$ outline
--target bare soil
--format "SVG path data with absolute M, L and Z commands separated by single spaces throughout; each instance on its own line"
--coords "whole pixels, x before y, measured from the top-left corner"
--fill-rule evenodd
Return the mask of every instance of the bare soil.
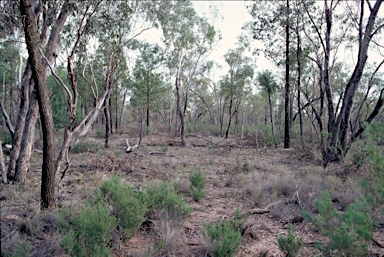
M 178 185 L 183 197 L 193 209 L 181 226 L 182 231 L 178 231 L 179 239 L 172 256 L 205 256 L 206 247 L 202 234 L 203 224 L 234 218 L 239 210 L 243 215 L 243 239 L 236 256 L 284 256 L 277 244 L 278 235 L 287 234 L 287 222 L 293 222 L 295 233 L 303 238 L 305 245 L 299 256 L 314 256 L 320 253 L 313 247 L 313 242 L 325 240 L 305 221 L 300 220 L 300 211 L 311 207 L 309 203 L 321 197 L 317 189 L 320 185 L 304 185 L 301 176 L 334 177 L 344 169 L 341 165 L 334 165 L 325 170 L 320 165 L 319 159 L 315 151 L 308 149 L 283 149 L 257 148 L 254 139 L 231 138 L 227 140 L 211 136 L 187 136 L 187 147 L 181 147 L 178 139 L 163 135 L 150 135 L 144 137 L 139 152 L 125 153 L 127 134 L 113 134 L 111 138 L 111 149 L 103 149 L 104 139 L 93 135 L 86 139 L 93 147 L 87 152 L 71 154 L 71 167 L 57 189 L 57 202 L 60 207 L 75 205 L 91 196 L 95 188 L 105 179 L 117 174 L 138 189 L 156 181 L 168 180 Z M 51 256 L 63 255 L 62 250 L 53 250 L 59 247 L 57 231 L 50 231 L 49 225 L 44 233 L 30 231 L 23 233 L 20 227 L 39 213 L 39 187 L 41 171 L 41 153 L 34 152 L 27 185 L 0 185 L 1 207 L 1 228 L 2 248 L 12 237 L 12 231 L 18 231 L 20 239 L 24 236 L 35 237 L 34 246 L 52 247 Z M 168 252 L 154 251 L 160 235 L 154 230 L 154 223 L 147 222 L 126 242 L 120 244 L 120 248 L 114 251 L 114 256 L 171 256 Z M 196 169 L 200 170 L 206 177 L 205 197 L 198 202 L 194 201 L 189 192 L 189 174 Z M 286 192 L 279 194 L 272 190 L 265 190 L 258 199 L 253 193 L 252 182 L 257 188 L 257 176 L 264 178 L 279 179 L 282 188 L 288 188 Z M 375 228 L 374 239 L 384 246 L 383 224 Z M 274 202 L 279 202 L 277 207 L 264 214 L 255 214 L 254 210 L 263 208 Z M 373 256 L 384 256 L 384 249 L 373 243 L 369 247 Z M 51 218 L 48 215 L 45 219 L 48 225 Z

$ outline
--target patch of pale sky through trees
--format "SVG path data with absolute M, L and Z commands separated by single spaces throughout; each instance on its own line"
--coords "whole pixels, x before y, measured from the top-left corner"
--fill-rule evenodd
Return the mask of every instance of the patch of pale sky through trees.
M 220 31 L 222 38 L 217 44 L 207 59 L 214 60 L 223 67 L 215 72 L 215 79 L 219 79 L 219 76 L 225 74 L 228 68 L 225 63 L 224 56 L 229 49 L 235 48 L 238 37 L 241 33 L 249 33 L 251 32 L 242 30 L 242 27 L 248 22 L 254 20 L 247 10 L 247 6 L 253 3 L 250 1 L 240 1 L 192 1 L 193 4 L 198 15 L 205 17 L 214 25 L 216 29 Z M 264 55 L 261 51 L 261 54 L 255 58 L 256 71 L 260 71 L 268 69 L 276 71 L 276 67 L 271 61 L 264 57 Z M 344 50 L 346 49 L 338 51 L 338 60 L 353 65 L 357 59 L 357 53 L 352 50 Z M 139 36 L 138 39 L 143 39 L 153 43 L 157 43 L 161 44 L 161 31 L 154 32 L 155 28 L 150 30 L 146 31 Z M 384 57 L 384 53 L 379 53 L 371 49 L 368 54 L 369 56 L 368 62 L 381 62 Z M 263 49 L 264 47 L 263 43 L 256 41 L 252 42 L 252 47 L 255 48 Z M 384 17 L 384 11 L 382 7 L 377 17 Z M 323 1 L 317 1 L 320 7 L 323 5 Z M 217 11 L 216 16 L 212 9 Z M 383 46 L 384 42 L 378 42 Z

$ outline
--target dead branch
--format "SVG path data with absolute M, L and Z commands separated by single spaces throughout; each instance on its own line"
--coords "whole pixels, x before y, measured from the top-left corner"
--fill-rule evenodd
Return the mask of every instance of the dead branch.
M 130 153 L 134 151 L 138 150 L 139 146 L 139 143 L 134 145 L 135 146 L 130 146 L 129 141 L 130 140 L 126 139 L 127 148 L 126 149 L 126 153 Z
M 377 239 L 372 238 L 373 243 L 377 246 L 381 248 L 384 248 L 384 244 L 382 244 L 376 240 Z
M 0 108 L 6 125 L 10 133 L 12 138 L 14 137 L 14 129 L 12 125 L 11 121 L 3 105 L 2 99 L 0 99 Z
M 273 208 L 282 204 L 287 204 L 294 203 L 298 202 L 295 200 L 279 200 L 279 201 L 272 203 L 268 204 L 266 207 L 262 208 L 258 208 L 249 210 L 244 213 L 253 214 L 262 214 L 269 213 Z

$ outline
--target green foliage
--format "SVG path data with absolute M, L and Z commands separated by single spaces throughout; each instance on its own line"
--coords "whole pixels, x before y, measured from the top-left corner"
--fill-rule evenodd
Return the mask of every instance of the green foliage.
M 172 215 L 184 217 L 190 213 L 192 209 L 187 204 L 183 199 L 182 195 L 177 194 L 176 190 L 170 186 L 168 181 L 165 181 L 157 187 L 150 187 L 146 190 L 151 200 L 151 204 L 155 209 L 160 210 L 162 209 L 168 211 L 168 213 Z
M 95 153 L 99 151 L 100 150 L 100 146 L 96 145 L 93 145 L 93 144 L 89 142 L 84 141 L 73 145 L 70 150 L 72 154 L 73 153 L 79 153 L 90 152 Z
M 297 256 L 298 252 L 299 252 L 303 245 L 303 241 L 301 237 L 298 237 L 294 234 L 293 229 L 291 224 L 289 224 L 288 227 L 288 235 L 284 236 L 282 235 L 278 237 L 278 244 L 281 251 L 286 254 L 286 257 L 293 257 Z
M 384 124 L 377 122 L 372 122 L 366 129 L 365 134 L 367 138 L 365 140 L 358 142 L 356 154 L 357 157 L 360 162 L 367 162 L 369 166 L 371 174 L 371 179 L 363 181 L 363 187 L 365 191 L 369 203 L 376 207 L 382 206 L 384 203 L 384 145 L 383 147 L 384 139 Z
M 206 179 L 205 178 L 201 171 L 197 170 L 196 166 L 194 172 L 190 174 L 189 179 L 191 184 L 190 187 L 192 196 L 195 201 L 198 201 L 203 198 L 205 194 L 204 190 L 205 184 Z
M 10 133 L 8 132 L 4 132 L 3 134 L 2 132 L 1 139 L 2 143 L 7 144 L 12 144 L 12 138 Z
M 6 251 L 2 252 L 2 256 L 7 257 L 27 257 L 31 251 L 32 249 L 31 244 L 29 243 L 26 244 L 18 242 L 16 248 L 13 252 L 8 252 Z
M 325 236 L 330 240 L 325 244 L 317 243 L 316 247 L 323 253 L 323 256 L 366 256 L 367 252 L 368 243 L 371 238 L 372 224 L 373 226 L 369 213 L 369 207 L 367 203 L 364 199 L 356 201 L 347 208 L 345 212 L 340 213 L 332 207 L 332 201 L 328 192 L 324 190 L 322 200 L 314 203 L 319 213 L 319 217 L 314 217 L 307 212 L 303 212 L 303 216 L 310 222 Z
M 265 143 L 267 147 L 271 147 L 275 145 L 275 142 L 276 140 L 271 131 L 271 124 L 266 124 L 268 125 L 264 126 L 262 130 L 264 135 L 261 139 Z
M 166 153 L 168 150 L 168 144 L 167 143 L 163 143 L 161 146 L 161 152 L 162 152 Z
M 117 223 L 120 227 L 123 232 L 125 238 L 129 238 L 140 226 L 145 219 L 145 215 L 148 209 L 149 205 L 149 199 L 147 195 L 143 192 L 135 192 L 130 186 L 122 184 L 119 177 L 112 177 L 110 180 L 104 181 L 100 187 L 100 191 L 102 199 L 112 206 L 114 212 L 117 218 Z
M 108 244 L 111 239 L 111 233 L 116 225 L 116 218 L 111 214 L 107 205 L 103 202 L 99 202 L 94 205 L 89 205 L 83 210 L 68 217 L 69 212 L 66 208 L 60 212 L 60 219 L 59 226 L 62 237 L 62 244 L 69 256 L 110 256 L 111 251 Z
M 242 238 L 239 228 L 236 227 L 228 221 L 223 221 L 218 224 L 204 224 L 205 233 L 205 237 L 212 242 L 213 246 L 212 252 L 212 256 L 217 257 L 228 257 L 235 256 L 236 251 L 239 245 L 241 244 Z

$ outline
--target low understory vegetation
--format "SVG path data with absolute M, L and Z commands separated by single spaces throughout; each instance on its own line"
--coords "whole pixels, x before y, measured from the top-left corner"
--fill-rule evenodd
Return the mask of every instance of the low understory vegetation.
M 71 154 L 88 162 L 88 167 L 98 167 L 104 165 L 102 169 L 90 172 L 86 170 L 72 173 L 58 188 L 58 208 L 53 211 L 39 211 L 39 181 L 32 178 L 37 172 L 31 173 L 31 181 L 28 185 L 16 184 L 1 187 L 1 256 L 144 256 L 238 256 L 271 256 L 276 253 L 292 256 L 374 256 L 378 256 L 383 247 L 384 229 L 382 222 L 384 218 L 384 174 L 383 127 L 373 122 L 367 130 L 364 138 L 357 142 L 341 165 L 335 165 L 325 171 L 322 167 L 301 160 L 305 153 L 298 151 L 283 152 L 278 150 L 260 149 L 248 155 L 245 149 L 218 147 L 211 143 L 205 148 L 198 148 L 205 153 L 194 160 L 191 156 L 180 158 L 178 146 L 168 146 L 164 154 L 155 157 L 143 154 L 129 155 L 130 159 L 116 150 L 109 152 L 98 148 L 94 141 L 72 149 Z M 135 253 L 132 247 L 139 234 L 147 244 Z M 260 247 L 247 253 L 246 249 L 257 244 L 268 245 L 271 249 Z M 157 150 L 166 144 L 162 142 L 152 146 Z M 148 144 L 143 147 L 148 152 L 153 147 Z M 83 169 L 82 163 L 74 168 Z M 189 154 L 195 153 L 194 146 Z M 267 244 L 264 238 L 270 238 Z

